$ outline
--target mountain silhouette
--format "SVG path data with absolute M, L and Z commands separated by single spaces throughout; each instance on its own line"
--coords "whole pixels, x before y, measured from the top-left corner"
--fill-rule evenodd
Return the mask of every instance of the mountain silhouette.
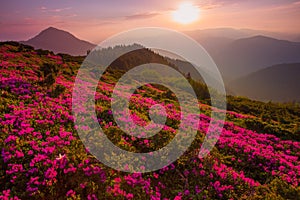
M 37 49 L 43 49 L 52 51 L 55 53 L 64 53 L 72 55 L 86 55 L 86 54 L 88 50 L 92 50 L 96 45 L 83 40 L 80 40 L 70 33 L 53 27 L 50 27 L 40 32 L 39 34 L 32 38 L 26 41 L 22 41 L 23 44 L 26 44 L 32 46 Z
M 296 90 L 300 86 L 293 80 L 300 75 L 298 70 L 293 63 L 300 63 L 300 42 L 293 42 L 285 40 L 281 40 L 270 37 L 259 35 L 247 37 L 255 32 L 247 30 L 218 29 L 216 33 L 212 34 L 215 30 L 208 30 L 200 32 L 195 32 L 194 38 L 204 46 L 217 65 L 223 77 L 226 87 L 234 94 L 241 95 L 260 100 L 288 101 L 299 100 Z M 55 53 L 63 53 L 73 55 L 86 55 L 87 51 L 93 49 L 96 45 L 79 39 L 70 33 L 53 27 L 49 27 L 41 32 L 36 36 L 22 43 L 38 48 L 52 51 Z M 118 60 L 115 64 L 127 69 L 130 68 L 126 59 L 135 60 L 135 64 L 140 64 L 133 55 L 145 58 L 146 56 L 149 61 L 157 60 L 161 63 L 175 66 L 184 74 L 190 73 L 192 78 L 202 81 L 202 77 L 196 74 L 191 65 L 179 59 L 167 58 L 163 58 L 159 55 L 164 55 L 159 52 L 159 54 L 145 49 Z M 119 48 L 114 48 L 104 54 L 107 56 L 113 55 Z M 236 39 L 240 37 L 246 37 L 244 38 Z M 286 88 L 282 86 L 283 82 Z M 277 65 L 281 63 L 287 64 Z M 198 38 L 195 37 L 200 34 Z
M 300 102 L 300 95 L 299 91 L 300 85 L 299 79 L 300 75 L 300 63 L 295 63 L 291 64 L 282 64 L 276 65 L 263 69 L 242 77 L 229 83 L 229 86 L 233 91 L 236 95 L 246 96 L 253 99 L 265 101 L 279 101 L 283 102 L 296 101 Z
M 223 76 L 227 78 L 227 80 L 233 80 L 259 70 L 266 68 L 266 66 L 270 66 L 282 63 L 296 63 L 300 62 L 300 42 L 293 42 L 284 40 L 280 40 L 264 36 L 254 36 L 254 37 L 239 39 L 232 42 L 226 45 L 219 51 L 212 55 L 213 58 L 220 70 Z
M 221 37 L 225 38 L 238 39 L 256 36 L 257 35 L 262 35 L 266 36 L 280 39 L 285 40 L 296 41 L 297 37 L 299 37 L 299 33 L 289 33 L 277 32 L 262 30 L 249 29 L 243 28 L 240 29 L 236 28 L 224 27 L 220 27 L 218 28 L 199 29 L 197 30 L 185 31 L 185 33 L 189 35 L 195 39 L 203 37 Z

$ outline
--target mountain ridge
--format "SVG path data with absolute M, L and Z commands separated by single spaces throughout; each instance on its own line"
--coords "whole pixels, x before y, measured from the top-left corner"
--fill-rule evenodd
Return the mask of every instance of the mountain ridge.
M 202 38 L 203 45 L 207 50 L 217 65 L 222 75 L 225 82 L 226 88 L 234 94 L 245 94 L 240 92 L 239 88 L 235 91 L 236 87 L 231 88 L 233 81 L 252 73 L 280 63 L 296 63 L 300 62 L 300 42 L 294 42 L 270 37 L 263 35 L 256 35 L 251 37 L 243 38 L 235 40 L 223 38 Z M 87 51 L 93 49 L 96 45 L 76 38 L 76 37 L 69 32 L 52 27 L 48 27 L 32 38 L 22 43 L 30 45 L 36 48 L 46 49 L 54 52 L 55 53 L 66 53 L 72 55 L 86 55 Z M 184 62 L 173 60 L 179 68 L 185 75 L 190 71 L 192 76 L 194 79 L 193 70 L 190 69 L 189 65 Z M 196 79 L 200 80 L 203 78 L 199 77 Z M 274 100 L 278 100 L 277 96 Z
M 96 47 L 96 45 L 86 41 L 79 39 L 69 32 L 59 29 L 50 26 L 42 31 L 32 38 L 26 41 L 21 41 L 21 43 L 29 45 L 34 47 L 35 48 L 44 49 L 52 51 L 55 53 L 66 53 L 72 55 L 86 55 L 87 51 L 92 49 Z
M 293 42 L 285 40 L 281 40 L 265 36 L 259 35 L 253 37 L 236 40 L 223 47 L 224 48 L 212 55 L 213 58 L 222 73 L 225 77 L 229 77 L 227 81 L 230 81 L 251 73 L 264 68 L 270 66 L 282 63 L 295 63 L 300 62 L 300 42 Z
M 298 80 L 300 73 L 300 63 L 282 63 L 265 68 L 252 73 L 242 77 L 233 81 L 228 84 L 230 88 L 234 90 L 237 95 L 247 96 L 252 99 L 263 101 L 279 101 L 283 102 L 300 101 L 300 96 L 299 92 L 300 84 Z

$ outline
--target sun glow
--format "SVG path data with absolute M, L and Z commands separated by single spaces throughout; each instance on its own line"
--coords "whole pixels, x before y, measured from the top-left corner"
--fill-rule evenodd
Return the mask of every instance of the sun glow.
M 184 3 L 180 5 L 179 8 L 172 13 L 173 20 L 179 23 L 184 24 L 188 24 L 193 22 L 199 19 L 200 11 L 198 7 L 190 3 Z

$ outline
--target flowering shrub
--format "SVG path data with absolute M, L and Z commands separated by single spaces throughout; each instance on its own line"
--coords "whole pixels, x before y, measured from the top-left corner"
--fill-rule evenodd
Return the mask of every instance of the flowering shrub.
M 0 44 L 0 95 L 0 127 L 1 155 L 0 162 L 2 167 L 0 171 L 0 199 L 159 199 L 295 199 L 300 198 L 299 184 L 300 180 L 300 141 L 284 140 L 275 133 L 261 133 L 238 126 L 245 120 L 255 120 L 258 116 L 237 113 L 233 111 L 228 113 L 228 120 L 225 124 L 222 134 L 216 146 L 206 158 L 199 159 L 197 155 L 211 119 L 209 115 L 211 107 L 204 104 L 199 104 L 202 111 L 200 115 L 201 123 L 197 124 L 193 123 L 198 116 L 189 115 L 189 125 L 198 128 L 198 133 L 189 150 L 174 163 L 154 172 L 142 174 L 138 173 L 125 173 L 114 170 L 105 166 L 94 158 L 83 145 L 77 134 L 71 110 L 73 84 L 79 64 L 71 59 L 67 61 L 49 52 L 36 53 L 33 49 L 14 44 Z M 174 136 L 180 122 L 180 111 L 179 106 L 175 98 L 170 98 L 170 91 L 150 85 L 142 86 L 131 98 L 130 105 L 132 120 L 141 125 L 146 125 L 149 121 L 148 111 L 152 105 L 159 103 L 166 109 L 167 121 L 162 131 L 157 135 L 149 139 L 135 138 L 120 131 L 113 119 L 110 107 L 111 93 L 114 88 L 115 71 L 104 74 L 104 81 L 99 82 L 96 98 L 96 111 L 99 123 L 107 135 L 115 145 L 128 151 L 141 152 L 153 151 L 167 144 Z M 49 74 L 55 72 L 55 79 L 46 86 L 44 80 Z M 44 77 L 45 70 L 50 72 Z M 44 69 L 51 66 L 56 69 Z M 158 111 L 155 115 L 163 115 Z

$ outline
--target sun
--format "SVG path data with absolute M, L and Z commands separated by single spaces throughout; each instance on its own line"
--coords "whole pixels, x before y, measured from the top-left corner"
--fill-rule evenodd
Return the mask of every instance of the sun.
M 179 8 L 172 13 L 173 20 L 176 22 L 183 24 L 189 24 L 194 22 L 199 19 L 200 13 L 200 9 L 196 6 L 190 3 L 184 3 L 180 4 Z

